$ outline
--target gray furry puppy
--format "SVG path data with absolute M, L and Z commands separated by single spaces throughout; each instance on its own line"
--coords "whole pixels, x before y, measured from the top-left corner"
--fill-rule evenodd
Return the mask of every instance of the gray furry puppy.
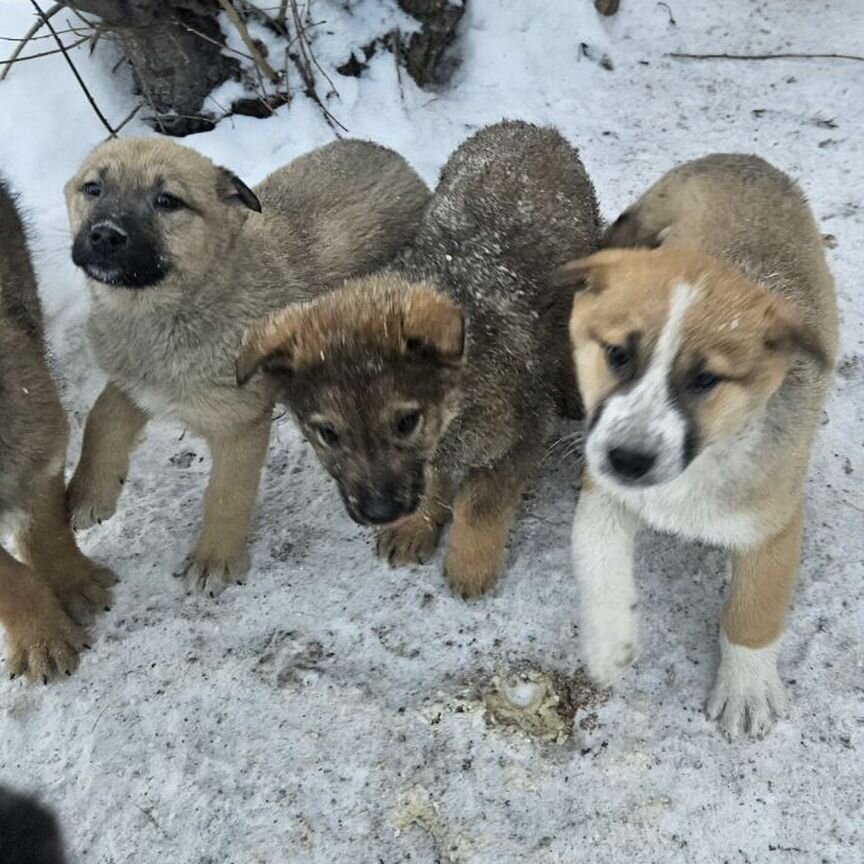
M 475 133 L 448 161 L 413 245 L 389 267 L 311 303 L 291 306 L 249 331 L 238 359 L 238 379 L 245 382 L 262 365 L 296 416 L 325 468 L 335 477 L 349 513 L 358 523 L 378 526 L 378 553 L 395 565 L 424 561 L 434 552 L 444 523 L 454 519 L 444 569 L 453 591 L 470 598 L 492 587 L 502 570 L 506 542 L 523 486 L 536 468 L 551 417 L 574 387 L 567 348 L 567 322 L 571 293 L 549 289 L 546 277 L 570 256 L 594 251 L 600 235 L 595 194 L 577 153 L 557 132 L 520 122 L 503 122 Z
M 14 522 L 18 530 L 18 546 L 25 564 L 18 561 L 0 546 L 0 619 L 7 636 L 7 667 L 12 677 L 23 675 L 42 681 L 73 672 L 87 637 L 82 627 L 110 601 L 110 587 L 116 580 L 111 572 L 90 562 L 78 549 L 66 518 L 63 477 L 68 430 L 64 413 L 46 361 L 41 306 L 21 220 L 9 192 L 0 183 L 0 390 L 4 394 L 0 419 L 0 517 L 5 523 Z
M 400 155 L 372 143 L 350 140 L 335 142 L 301 157 L 271 175 L 253 192 L 233 174 L 192 150 L 164 140 L 111 141 L 95 149 L 65 189 L 74 237 L 73 261 L 86 272 L 93 302 L 88 329 L 96 358 L 110 380 L 88 417 L 81 458 L 67 495 L 74 525 L 82 528 L 112 516 L 128 467 L 130 453 L 150 416 L 178 420 L 206 439 L 214 462 L 204 504 L 203 528 L 196 547 L 184 567 L 188 585 L 213 593 L 242 578 L 248 567 L 247 535 L 269 437 L 274 394 L 268 381 L 240 390 L 235 383 L 234 359 L 243 332 L 252 322 L 290 302 L 314 297 L 353 274 L 367 272 L 386 263 L 412 238 L 430 192 Z

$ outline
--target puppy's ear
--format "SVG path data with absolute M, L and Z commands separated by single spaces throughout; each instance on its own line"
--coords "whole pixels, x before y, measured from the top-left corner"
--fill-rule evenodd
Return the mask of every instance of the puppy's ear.
M 601 249 L 616 248 L 644 248 L 653 249 L 661 247 L 666 231 L 652 231 L 643 226 L 637 210 L 624 210 L 612 225 L 607 228 L 600 242 Z
M 221 168 L 219 179 L 219 194 L 222 201 L 230 206 L 243 206 L 258 213 L 262 211 L 261 203 L 253 191 L 239 178 L 227 169 Z
M 589 256 L 571 261 L 555 270 L 550 277 L 551 286 L 558 288 L 570 288 L 574 290 L 586 290 L 593 293 L 600 293 L 606 288 L 605 272 L 607 267 L 621 260 L 625 253 L 617 249 L 601 250 Z
M 301 316 L 297 309 L 289 307 L 248 328 L 244 335 L 241 346 L 235 360 L 235 373 L 238 386 L 244 386 L 260 368 L 268 372 L 290 374 L 294 372 L 293 359 L 297 329 Z
M 465 325 L 462 312 L 454 302 L 434 289 L 423 287 L 412 291 L 406 299 L 402 312 L 401 329 L 402 342 L 406 353 L 423 355 L 447 364 L 458 364 L 463 361 L 465 349 Z
M 820 368 L 827 369 L 832 361 L 814 328 L 804 321 L 799 312 L 792 304 L 775 299 L 765 312 L 767 326 L 765 331 L 764 344 L 769 351 L 784 353 L 788 355 L 801 354 L 815 361 Z

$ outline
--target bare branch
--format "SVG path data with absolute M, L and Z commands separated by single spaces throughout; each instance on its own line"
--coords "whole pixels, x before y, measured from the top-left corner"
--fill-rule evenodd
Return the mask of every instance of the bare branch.
M 679 59 L 714 60 L 732 60 L 755 61 L 781 59 L 800 59 L 804 60 L 815 59 L 834 59 L 858 61 L 864 62 L 864 56 L 835 53 L 820 54 L 816 53 L 782 53 L 754 55 L 743 55 L 724 53 L 708 53 L 702 54 L 690 53 L 672 52 L 664 55 L 672 58 Z
M 66 62 L 70 68 L 100 121 L 109 133 L 110 137 L 116 137 L 115 131 L 100 109 L 70 57 L 67 48 L 56 32 L 50 20 L 42 10 L 36 0 L 31 0 L 31 4 L 42 18 L 45 24 L 51 32 Z
M 47 22 L 52 17 L 58 13 L 63 7 L 63 3 L 55 3 L 44 15 L 40 15 L 32 26 L 22 38 L 6 63 L 0 76 L 0 81 L 5 79 L 12 65 L 28 43 Z
M 218 0 L 219 4 L 237 31 L 253 59 L 257 68 L 274 84 L 278 84 L 280 79 L 278 74 L 261 53 L 251 36 L 245 24 L 237 11 L 229 0 Z
M 30 60 L 51 56 L 63 53 L 60 49 L 56 48 L 54 49 L 11 59 L 6 62 L 3 75 L 0 75 L 0 82 L 6 77 L 6 69 L 12 65 Z M 91 40 L 91 36 L 86 36 L 79 39 L 67 46 L 65 46 L 67 50 L 75 48 Z

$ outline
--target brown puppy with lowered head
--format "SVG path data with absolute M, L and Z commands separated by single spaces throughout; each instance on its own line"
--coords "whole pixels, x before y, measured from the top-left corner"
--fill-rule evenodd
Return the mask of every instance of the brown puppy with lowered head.
M 755 156 L 714 155 L 678 167 L 659 181 L 616 221 L 604 241 L 608 249 L 564 268 L 557 281 L 585 287 L 574 300 L 570 327 L 575 365 L 588 416 L 585 475 L 573 530 L 574 564 L 581 588 L 580 636 L 589 671 L 595 681 L 608 686 L 625 671 L 637 655 L 638 641 L 633 559 L 634 539 L 641 525 L 726 547 L 732 556 L 732 584 L 722 623 L 720 665 L 707 710 L 728 734 L 764 734 L 774 713 L 782 717 L 788 704 L 775 661 L 797 570 L 803 522 L 803 487 L 837 348 L 837 309 L 833 281 L 826 265 L 821 236 L 801 190 L 784 174 Z
M 238 380 L 247 381 L 262 364 L 293 412 L 325 468 L 335 478 L 349 514 L 359 523 L 378 526 L 378 553 L 394 565 L 426 561 L 434 552 L 444 523 L 453 520 L 444 571 L 454 592 L 470 598 L 493 586 L 502 571 L 506 542 L 524 485 L 535 470 L 555 408 L 562 405 L 563 380 L 573 381 L 566 350 L 569 295 L 548 288 L 548 274 L 572 255 L 593 251 L 600 236 L 594 191 L 576 151 L 556 132 L 519 122 L 504 122 L 481 130 L 464 143 L 448 161 L 415 240 L 393 265 L 310 303 L 292 306 L 249 331 L 238 359 Z
M 87 275 L 92 299 L 89 327 L 91 345 L 109 381 L 87 418 L 81 457 L 68 491 L 69 505 L 75 527 L 85 527 L 112 516 L 129 466 L 130 453 L 151 416 L 174 419 L 206 439 L 213 460 L 200 537 L 182 569 L 189 587 L 215 594 L 243 577 L 249 566 L 247 536 L 269 438 L 274 392 L 268 380 L 240 390 L 236 385 L 233 360 L 244 330 L 255 321 L 290 302 L 313 298 L 352 275 L 383 265 L 412 238 L 430 192 L 401 156 L 381 146 L 357 140 L 339 140 L 303 156 L 268 176 L 253 192 L 231 173 L 190 148 L 161 140 L 118 140 L 97 147 L 65 189 L 74 237 L 73 260 Z
M 110 587 L 116 580 L 112 573 L 88 560 L 79 550 L 67 521 L 64 496 L 64 473 L 68 426 L 47 362 L 41 307 L 21 220 L 10 194 L 0 182 L 0 389 L 4 395 L 0 416 L 0 518 L 17 526 L 18 547 L 24 564 L 0 547 L 0 621 L 7 636 L 7 669 L 12 677 L 23 675 L 40 682 L 71 673 L 78 666 L 78 656 L 87 639 L 84 627 L 111 599 Z

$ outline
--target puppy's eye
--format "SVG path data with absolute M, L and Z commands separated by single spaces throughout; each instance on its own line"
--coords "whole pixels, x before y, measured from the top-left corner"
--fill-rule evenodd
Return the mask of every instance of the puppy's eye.
M 89 181 L 82 186 L 81 190 L 86 197 L 94 199 L 100 197 L 102 193 L 102 187 L 100 183 L 93 181 Z
M 630 352 L 626 347 L 618 345 L 611 344 L 605 346 L 605 351 L 607 364 L 612 371 L 618 375 L 624 374 L 631 362 Z
M 398 416 L 395 422 L 395 429 L 397 434 L 403 438 L 407 438 L 415 432 L 419 425 L 421 418 L 421 412 L 417 410 L 404 413 Z
M 689 383 L 689 389 L 695 393 L 705 393 L 711 390 L 719 384 L 721 380 L 720 377 L 708 371 L 702 371 L 692 377 Z
M 316 427 L 316 432 L 320 442 L 325 446 L 329 448 L 337 446 L 339 442 L 339 436 L 334 427 L 328 424 L 321 424 Z
M 178 210 L 186 206 L 184 202 L 178 197 L 166 192 L 161 192 L 156 197 L 154 203 L 157 209 L 169 212 Z

